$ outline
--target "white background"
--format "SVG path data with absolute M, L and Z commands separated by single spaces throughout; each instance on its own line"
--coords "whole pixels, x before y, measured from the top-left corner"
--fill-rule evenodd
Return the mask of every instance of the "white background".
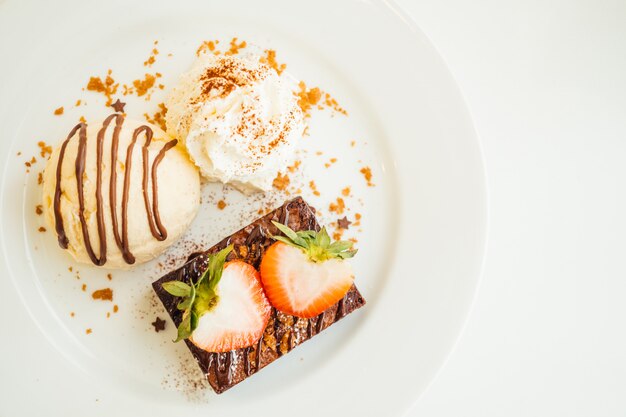
M 463 336 L 436 380 L 408 416 L 626 416 L 626 1 L 544 1 L 449 0 L 425 1 L 397 0 L 438 48 L 462 90 L 482 141 L 490 191 L 490 231 L 485 273 L 476 302 Z

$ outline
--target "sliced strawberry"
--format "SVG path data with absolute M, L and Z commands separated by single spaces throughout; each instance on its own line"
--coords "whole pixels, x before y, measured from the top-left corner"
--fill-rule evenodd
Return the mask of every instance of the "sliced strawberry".
M 192 343 L 200 348 L 210 352 L 225 352 L 249 346 L 255 343 L 262 335 L 271 314 L 271 307 L 264 293 L 257 270 L 253 266 L 241 261 L 231 261 L 224 265 L 223 271 L 215 290 L 217 295 L 215 305 L 201 315 L 194 330 L 189 339 Z
M 310 231 L 295 232 L 282 225 L 274 223 L 287 237 L 278 236 L 274 237 L 278 241 L 268 248 L 263 257 L 260 267 L 261 279 L 270 303 L 279 310 L 288 314 L 304 318 L 311 318 L 321 313 L 336 303 L 348 292 L 354 281 L 354 275 L 350 264 L 343 259 L 353 256 L 356 251 L 348 251 L 352 246 L 350 242 L 336 242 L 331 244 L 325 229 L 319 232 Z

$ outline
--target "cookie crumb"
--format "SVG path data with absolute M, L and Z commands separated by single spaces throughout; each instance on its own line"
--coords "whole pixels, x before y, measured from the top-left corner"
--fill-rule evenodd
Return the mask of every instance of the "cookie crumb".
M 330 203 L 329 207 L 329 211 L 338 214 L 343 214 L 343 213 L 345 209 L 345 203 L 343 199 L 344 198 L 338 197 L 335 203 Z
M 279 76 L 286 68 L 286 64 L 279 64 L 276 60 L 276 50 L 268 49 L 264 51 L 265 55 L 261 57 L 259 61 L 267 65 L 271 68 L 275 70 Z
M 109 288 L 103 288 L 105 289 L 100 289 L 93 292 L 91 297 L 95 300 L 112 301 L 113 297 L 113 291 Z
M 290 183 L 290 180 L 287 174 L 283 175 L 279 172 L 276 177 L 273 181 L 273 187 L 279 190 L 284 191 Z
M 310 187 L 312 191 L 315 196 L 320 196 L 320 192 L 317 189 L 317 187 L 314 181 L 310 181 L 309 183 L 309 187 Z
M 219 210 L 223 210 L 227 205 L 225 201 L 223 200 L 219 200 L 217 204 L 217 206 Z
M 372 175 L 371 168 L 369 167 L 363 167 L 360 171 L 360 173 L 362 173 L 366 181 L 368 186 L 374 186 L 374 183 L 372 183 Z
M 54 110 L 54 115 L 57 115 L 58 116 L 63 114 L 64 112 L 64 107 L 62 106 Z

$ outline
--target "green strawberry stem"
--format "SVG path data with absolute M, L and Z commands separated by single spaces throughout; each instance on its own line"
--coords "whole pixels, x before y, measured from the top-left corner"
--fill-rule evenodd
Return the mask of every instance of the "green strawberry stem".
M 296 232 L 287 226 L 277 222 L 271 221 L 285 236 L 271 236 L 273 239 L 298 248 L 304 252 L 312 262 L 323 262 L 332 259 L 346 259 L 351 258 L 357 253 L 357 249 L 352 249 L 354 243 L 350 241 L 338 241 L 332 242 L 324 226 L 319 232 L 312 230 L 300 231 Z
M 177 308 L 183 312 L 183 318 L 178 327 L 178 334 L 175 342 L 189 338 L 197 327 L 200 318 L 214 307 L 219 301 L 219 297 L 216 291 L 217 285 L 221 279 L 227 256 L 233 249 L 233 245 L 230 245 L 217 253 L 209 256 L 207 268 L 195 283 L 191 279 L 189 284 L 181 281 L 169 281 L 162 284 L 162 288 L 170 294 L 183 299 L 177 304 Z

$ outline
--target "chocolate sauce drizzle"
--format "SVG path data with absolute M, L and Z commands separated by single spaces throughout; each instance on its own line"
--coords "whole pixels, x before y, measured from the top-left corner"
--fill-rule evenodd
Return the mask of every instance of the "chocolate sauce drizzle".
M 218 384 L 223 385 L 230 385 L 232 382 L 232 371 L 231 367 L 232 359 L 232 351 L 222 353 L 211 353 L 211 362 L 210 366 L 213 364 Z
M 252 346 L 245 348 L 244 353 L 244 370 L 247 376 L 249 376 L 253 373 L 255 373 L 259 371 L 263 340 L 263 334 L 259 339 L 256 346 L 255 353 L 255 365 L 254 372 L 252 372 L 251 363 L 250 365 L 249 356 L 250 352 L 252 352 Z
M 100 266 L 105 265 L 107 248 L 102 192 L 102 175 L 104 138 L 110 124 L 115 118 L 115 126 L 111 140 L 109 198 L 114 239 L 126 263 L 132 264 L 136 261 L 129 248 L 128 231 L 128 205 L 130 185 L 130 174 L 134 147 L 139 135 L 144 134 L 145 139 L 142 149 L 143 175 L 142 180 L 143 197 L 150 229 L 154 238 L 160 241 L 167 239 L 167 231 L 161 221 L 158 205 L 158 191 L 157 170 L 167 151 L 177 145 L 177 139 L 169 141 L 162 147 L 149 167 L 149 147 L 153 137 L 153 131 L 149 126 L 143 125 L 136 129 L 126 152 L 125 169 L 121 208 L 122 214 L 120 234 L 117 212 L 117 168 L 119 137 L 124 120 L 124 115 L 114 114 L 107 117 L 97 135 L 96 170 L 96 214 L 99 245 L 99 256 L 94 253 L 85 216 L 84 186 L 83 177 L 85 171 L 87 156 L 87 124 L 78 123 L 71 131 L 61 147 L 56 170 L 56 179 L 54 203 L 55 228 L 60 246 L 67 250 L 69 241 L 65 232 L 61 210 L 62 184 L 62 168 L 67 146 L 77 132 L 79 137 L 78 150 L 75 162 L 75 173 L 77 185 L 79 206 L 79 217 L 83 239 L 87 253 L 94 264 Z M 151 203 L 148 188 L 149 176 L 152 181 L 152 201 Z

